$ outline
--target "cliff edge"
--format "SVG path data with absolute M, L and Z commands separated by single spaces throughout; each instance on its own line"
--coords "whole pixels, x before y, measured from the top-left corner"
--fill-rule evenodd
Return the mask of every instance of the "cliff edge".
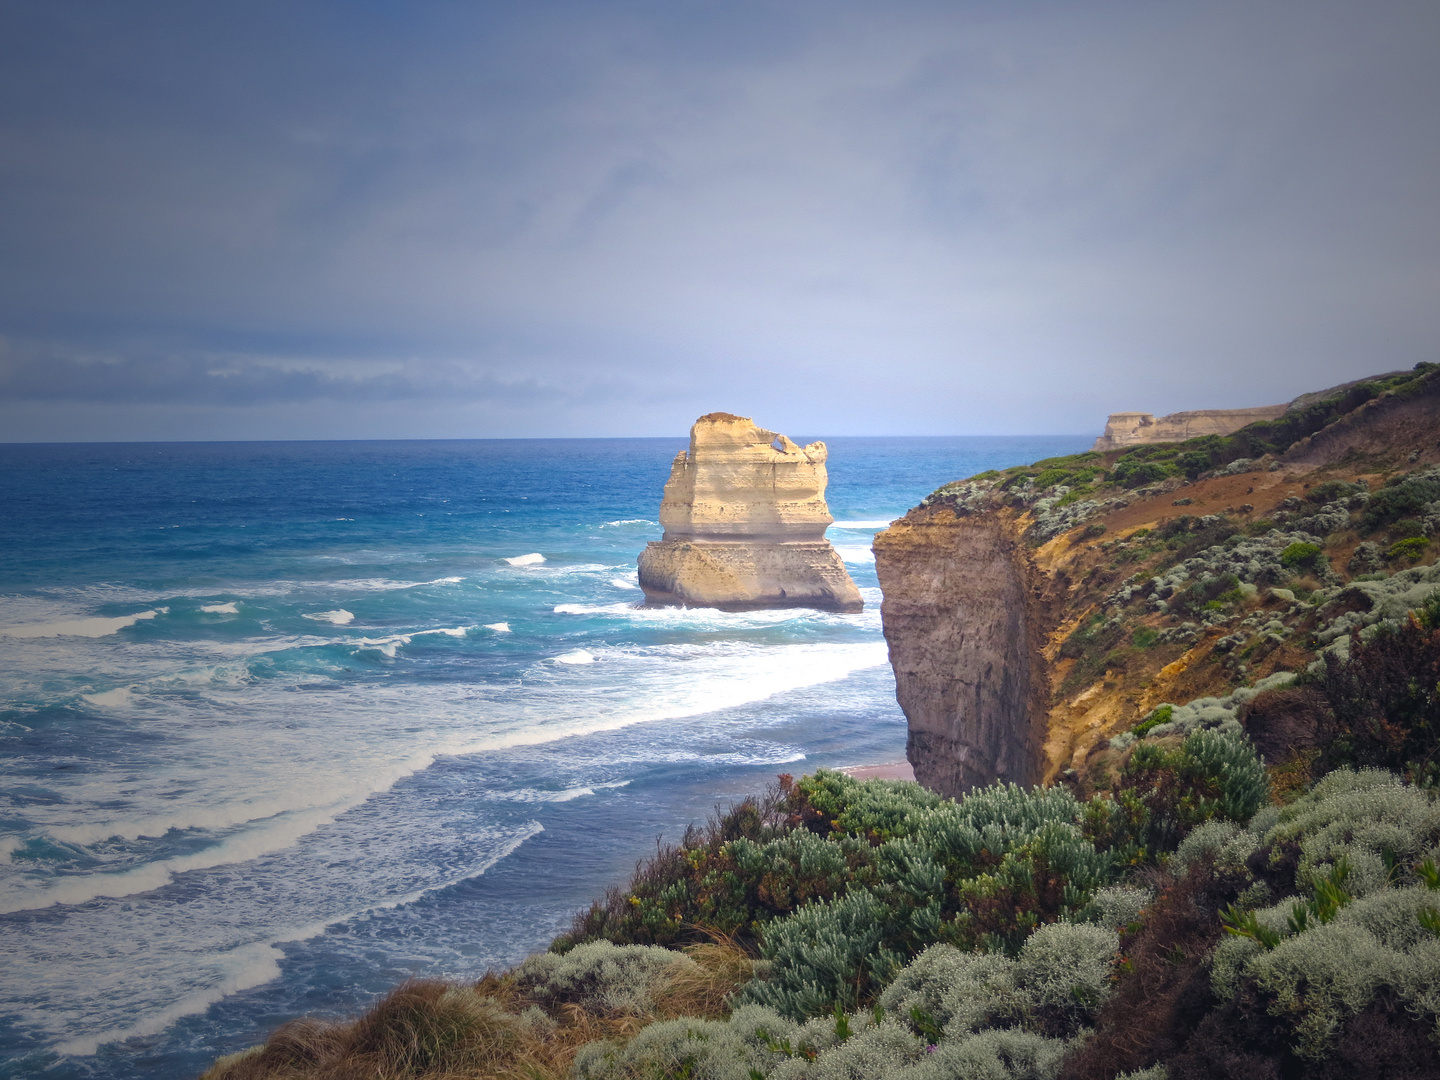
M 639 557 L 639 581 L 649 603 L 716 607 L 731 610 L 771 607 L 814 607 L 845 612 L 862 611 L 861 595 L 824 534 L 832 519 L 825 501 L 827 448 L 822 441 L 800 447 L 784 435 L 757 427 L 749 418 L 714 412 L 698 419 L 691 429 L 689 448 L 675 457 L 660 506 L 663 540 L 650 543 Z
M 1127 732 L 1168 703 L 1229 694 L 1275 673 L 1303 671 L 1322 650 L 1344 648 L 1349 629 L 1385 618 L 1401 594 L 1413 608 L 1418 591 L 1440 590 L 1440 565 L 1434 564 L 1440 512 L 1440 365 L 1424 364 L 1409 372 L 1380 376 L 1302 398 L 1278 414 L 1222 435 L 1085 453 L 976 476 L 943 486 L 875 539 L 876 566 L 883 592 L 882 617 L 900 702 L 909 722 L 908 755 L 920 783 L 949 797 L 998 779 L 1025 784 L 1101 772 L 1111 738 Z

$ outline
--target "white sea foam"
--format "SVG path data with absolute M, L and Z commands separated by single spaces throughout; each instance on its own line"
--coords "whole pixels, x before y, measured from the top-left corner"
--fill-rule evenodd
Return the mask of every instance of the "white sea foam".
M 863 520 L 839 520 L 832 522 L 831 528 L 872 531 L 888 528 L 892 523 L 894 519 L 865 519 Z
M 543 554 L 536 552 L 513 557 L 507 557 L 505 561 L 515 567 L 519 567 L 537 565 L 545 562 L 546 560 Z
M 593 654 L 583 649 L 576 649 L 555 657 L 555 663 L 570 665 L 593 664 L 596 659 Z
M 741 630 L 816 619 L 828 620 L 834 617 L 831 613 L 805 608 L 759 609 L 753 611 L 727 612 L 715 608 L 699 607 L 690 608 L 677 606 L 645 607 L 633 600 L 598 604 L 565 603 L 556 605 L 552 609 L 555 614 L 611 617 L 635 622 L 668 624 L 680 629 L 726 629 Z
M 518 700 L 510 686 L 345 684 L 296 711 L 292 694 L 268 679 L 241 688 L 243 707 L 214 713 L 214 721 L 197 724 L 193 699 L 146 698 L 165 763 L 134 792 L 136 761 L 85 777 L 57 774 L 65 801 L 33 811 L 56 819 L 41 834 L 82 846 L 110 836 L 157 836 L 172 828 L 207 828 L 237 817 L 242 824 L 209 848 L 123 870 L 13 883 L 7 908 L 67 904 L 37 931 L 0 929 L 0 949 L 17 958 L 9 984 L 18 987 L 46 972 L 65 971 L 45 1007 L 0 996 L 0 1008 L 22 1016 L 22 1030 L 42 1029 L 73 1053 L 138 1029 L 161 1030 L 170 1019 L 273 975 L 262 952 L 239 953 L 236 944 L 272 942 L 303 915 L 329 922 L 445 884 L 435 873 L 477 861 L 439 855 L 435 846 L 440 824 L 411 809 L 403 817 L 388 809 L 396 780 L 425 768 L 439 755 L 464 755 L 725 709 L 885 663 L 884 642 L 760 646 L 732 643 L 679 642 L 657 646 L 595 647 L 585 650 L 602 662 L 586 668 L 583 695 L 573 666 L 538 664 L 525 674 L 525 695 Z M 781 745 L 771 750 L 685 757 L 709 765 L 773 765 L 802 760 L 802 750 Z M 123 800 L 169 811 L 141 820 L 76 821 L 108 804 Z M 374 723 L 375 716 L 423 718 L 423 727 Z M 545 794 L 551 799 L 584 797 L 585 784 Z M 163 888 L 178 873 L 189 874 L 183 895 Z M 127 895 L 126 903 L 76 904 L 115 894 Z M 336 787 L 315 784 L 322 776 L 340 779 Z M 458 844 L 471 834 L 468 825 L 454 834 Z
M 377 651 L 388 658 L 393 659 L 397 657 L 399 648 L 410 644 L 413 635 L 407 634 L 402 634 L 381 638 L 360 638 L 357 643 L 357 652 L 369 650 Z
M 638 579 L 622 578 L 611 578 L 609 584 L 614 587 L 629 590 L 636 590 L 640 589 Z
M 223 603 L 203 606 L 199 609 L 203 612 L 215 614 L 239 614 L 238 609 L 237 602 Z
M 138 622 L 153 619 L 168 612 L 168 608 L 162 607 L 130 615 L 115 617 L 91 617 L 36 624 L 0 627 L 0 636 L 19 638 L 73 637 L 96 638 L 112 635 Z
M 130 705 L 133 700 L 133 693 L 130 687 L 122 687 L 99 693 L 83 695 L 85 701 L 102 708 L 118 708 Z
M 417 631 L 413 636 L 421 636 L 429 634 L 438 634 L 452 637 L 461 638 L 465 637 L 471 629 L 476 629 L 472 626 L 460 626 L 462 627 L 444 628 L 439 628 L 428 630 Z
M 183 1017 L 200 1013 L 225 997 L 263 984 L 279 977 L 283 952 L 269 944 L 252 944 L 233 949 L 216 957 L 217 977 L 206 987 L 185 995 L 150 1013 L 138 1022 L 55 1042 L 51 1047 L 58 1055 L 87 1056 L 95 1054 L 102 1044 L 158 1034 Z
M 549 790 L 530 788 L 515 789 L 493 793 L 490 797 L 497 800 L 530 803 L 559 803 L 572 801 L 578 798 L 596 795 L 598 790 L 623 788 L 629 784 L 629 780 L 574 787 L 561 790 Z
M 0 864 L 9 863 L 13 852 L 25 848 L 25 841 L 20 837 L 12 835 L 0 836 Z
M 181 1017 L 201 1012 L 223 997 L 279 977 L 280 944 L 313 938 L 330 926 L 414 902 L 427 894 L 482 874 L 543 829 L 537 821 L 504 830 L 488 829 L 442 866 L 428 865 L 407 836 L 375 837 L 375 822 L 355 822 L 359 829 L 337 828 L 283 857 L 262 862 L 235 877 L 222 905 L 201 894 L 184 903 L 159 895 L 118 910 L 76 909 L 42 925 L 18 930 L 19 939 L 4 943 L 13 948 L 14 993 L 0 987 L 0 1006 L 20 1019 L 19 1028 L 48 1039 L 52 1050 L 69 1055 L 90 1055 L 105 1043 L 161 1031 Z M 44 985 L 48 994 L 37 1002 L 32 988 Z M 0 927 L 0 937 L 17 933 Z M 134 977 L 142 969 L 149 979 Z
M 497 633 L 510 633 L 511 631 L 508 622 L 499 622 L 490 624 L 484 624 L 486 629 L 489 629 Z
M 835 545 L 835 549 L 844 562 L 854 564 L 866 564 L 874 562 L 874 554 L 870 547 L 853 545 Z
M 351 624 L 355 617 L 353 613 L 344 609 L 304 614 L 304 618 L 341 626 Z
M 620 519 L 622 520 L 609 521 L 602 524 L 601 528 L 612 527 L 610 528 L 631 525 L 658 525 L 658 522 L 653 521 L 646 519 Z

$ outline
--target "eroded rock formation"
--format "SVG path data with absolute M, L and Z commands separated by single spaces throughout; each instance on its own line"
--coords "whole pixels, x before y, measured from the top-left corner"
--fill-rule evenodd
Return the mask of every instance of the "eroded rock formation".
M 1242 409 L 1182 411 L 1157 418 L 1151 414 L 1140 412 L 1119 412 L 1109 416 L 1103 433 L 1091 449 L 1102 452 L 1143 444 L 1176 442 L 1207 435 L 1228 435 L 1251 423 L 1278 418 L 1290 407 L 1282 404 Z
M 848 612 L 859 612 L 864 604 L 841 559 L 824 536 L 831 519 L 825 500 L 827 449 L 822 441 L 801 448 L 785 436 L 759 428 L 748 418 L 714 412 L 698 419 L 691 429 L 690 446 L 675 457 L 659 511 L 664 539 L 649 544 L 639 557 L 639 581 L 650 603 L 716 607 L 726 609 L 801 606 Z
M 992 514 L 958 517 L 949 508 L 935 511 L 916 509 L 875 538 L 876 565 L 883 593 L 883 619 L 899 702 L 908 719 L 907 754 L 919 782 L 942 795 L 954 797 L 998 779 L 1028 785 L 1040 780 L 1049 674 L 1042 652 L 1048 621 L 1038 610 L 1033 581 L 1036 576 L 1014 515 Z

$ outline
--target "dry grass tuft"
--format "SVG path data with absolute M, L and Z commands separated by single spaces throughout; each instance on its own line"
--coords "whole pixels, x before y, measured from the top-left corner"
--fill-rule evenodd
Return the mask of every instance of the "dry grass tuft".
M 717 934 L 712 942 L 688 946 L 683 950 L 698 966 L 678 969 L 665 986 L 654 995 L 657 1009 L 666 1018 L 690 1016 L 714 1019 L 729 1014 L 728 997 L 754 976 L 755 958 L 731 937 Z
M 679 965 L 654 990 L 654 1012 L 606 1013 L 568 1002 L 545 1012 L 516 988 L 509 976 L 488 974 L 471 987 L 430 980 L 411 980 L 398 986 L 355 1022 L 331 1023 L 305 1018 L 282 1025 L 263 1045 L 216 1061 L 201 1080 L 523 1080 L 559 1080 L 568 1076 L 576 1051 L 587 1043 L 607 1039 L 628 1040 L 654 1019 L 686 1016 L 720 1017 L 727 1013 L 727 997 L 751 977 L 755 959 L 733 940 L 717 936 L 716 940 L 685 949 L 696 965 Z

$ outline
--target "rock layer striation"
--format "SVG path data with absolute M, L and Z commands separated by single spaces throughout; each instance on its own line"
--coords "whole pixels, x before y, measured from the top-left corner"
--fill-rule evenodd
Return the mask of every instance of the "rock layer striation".
M 714 412 L 698 419 L 691 429 L 689 448 L 675 457 L 659 510 L 663 539 L 649 544 L 639 557 L 639 581 L 649 603 L 715 607 L 729 610 L 801 606 L 848 612 L 860 612 L 864 603 L 838 554 L 824 536 L 832 519 L 825 501 L 827 448 L 822 441 L 800 447 L 783 435 L 757 427 L 749 418 Z

